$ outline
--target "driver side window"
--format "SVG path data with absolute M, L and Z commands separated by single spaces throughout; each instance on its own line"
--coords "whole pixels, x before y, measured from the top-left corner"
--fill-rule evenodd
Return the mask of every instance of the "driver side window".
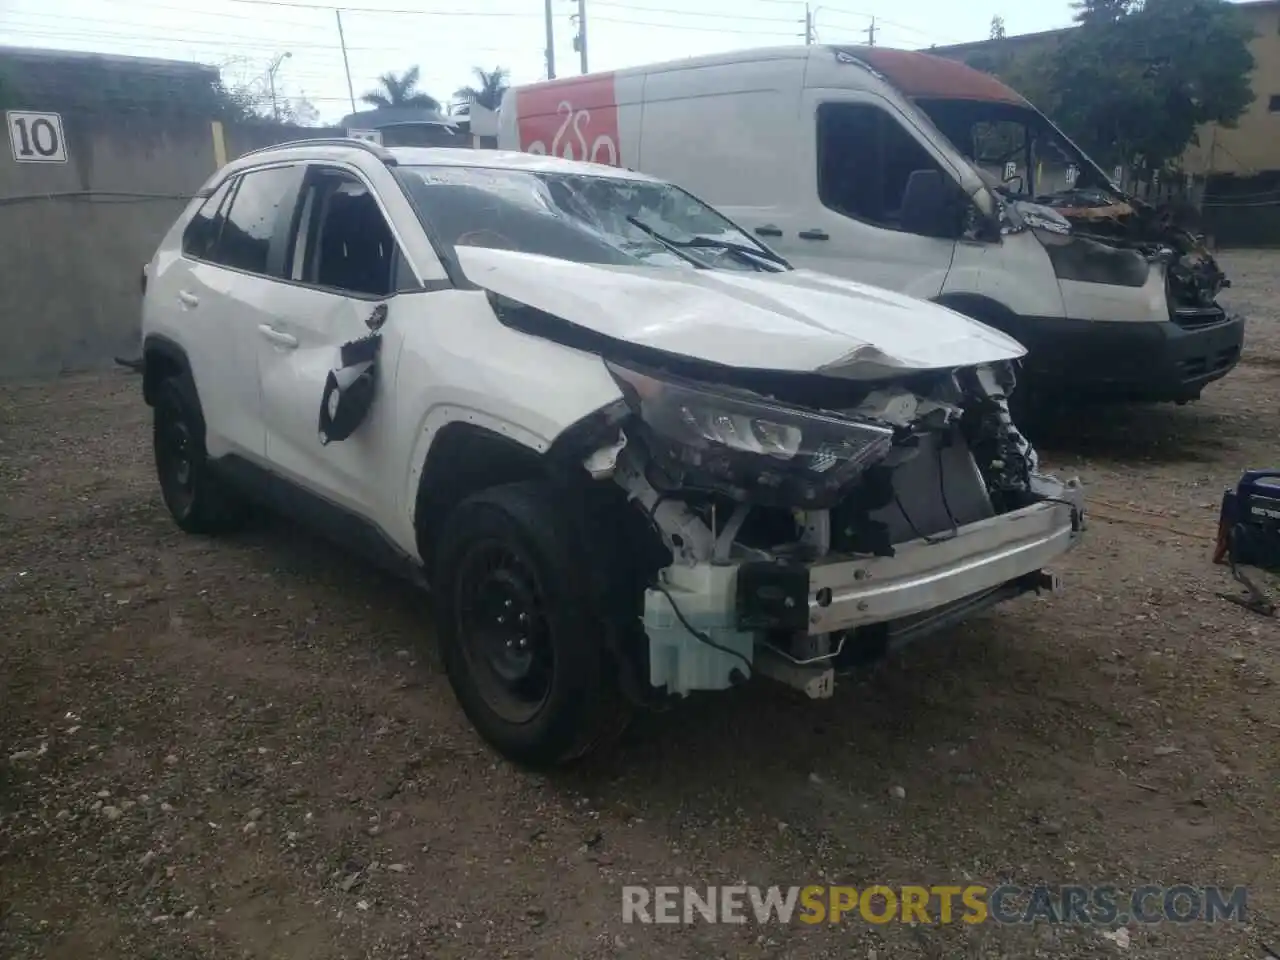
M 286 259 L 289 278 L 298 282 L 365 298 L 385 298 L 412 281 L 412 275 L 374 196 L 362 180 L 344 170 L 316 167 L 309 171 L 300 196 L 294 237 Z
M 910 230 L 903 222 L 904 199 L 913 174 L 925 171 L 947 176 L 923 146 L 889 113 L 871 103 L 823 103 L 818 107 L 817 128 L 818 191 L 822 204 L 837 213 L 881 227 L 894 230 Z

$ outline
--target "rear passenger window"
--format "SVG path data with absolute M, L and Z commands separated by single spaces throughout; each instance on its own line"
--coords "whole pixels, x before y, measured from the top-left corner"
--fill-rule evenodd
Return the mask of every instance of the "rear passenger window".
M 197 259 L 211 259 L 223 221 L 226 200 L 233 182 L 228 180 L 206 199 L 184 231 L 182 249 L 185 256 Z
M 282 232 L 288 228 L 288 216 L 282 216 L 284 203 L 292 200 L 292 189 L 297 173 L 295 167 L 277 167 L 249 172 L 241 176 L 222 229 L 215 260 L 224 266 L 260 274 L 269 274 L 268 265 L 272 239 L 279 228 Z

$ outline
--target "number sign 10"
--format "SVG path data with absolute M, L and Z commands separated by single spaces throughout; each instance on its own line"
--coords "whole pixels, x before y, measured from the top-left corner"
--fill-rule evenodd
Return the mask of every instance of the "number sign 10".
M 7 111 L 6 116 L 13 157 L 17 162 L 53 162 L 62 163 L 67 161 L 66 145 L 61 116 L 56 113 L 47 113 Z

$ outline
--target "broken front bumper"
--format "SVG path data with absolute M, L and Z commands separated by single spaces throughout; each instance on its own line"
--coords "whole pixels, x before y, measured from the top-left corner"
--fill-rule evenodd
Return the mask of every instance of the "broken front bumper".
M 938 542 L 917 541 L 896 547 L 896 556 L 819 564 L 810 568 L 808 599 L 808 633 L 819 634 L 902 619 L 939 608 L 995 588 L 1043 568 L 1072 547 L 1079 536 L 1081 523 L 1073 518 L 1073 507 L 1061 502 L 1045 502 L 961 527 L 954 537 Z M 1076 514 L 1083 514 L 1082 496 Z
M 1206 385 L 1227 375 L 1237 365 L 1242 352 L 1245 320 L 1215 308 L 1202 311 L 1181 311 L 1175 321 L 1123 322 L 1022 318 L 1007 330 L 1030 350 L 1025 367 L 1042 389 L 1067 395 L 1104 399 L 1160 402 L 1195 400 Z
M 1084 494 L 1078 485 L 1063 486 L 1057 498 L 957 528 L 956 534 L 899 544 L 893 557 L 835 558 L 802 568 L 750 563 L 740 568 L 737 589 L 739 629 L 803 629 L 813 636 L 915 617 L 991 591 L 1036 573 L 1074 546 L 1083 530 Z
M 959 527 L 954 533 L 895 545 L 894 557 L 834 557 L 811 564 L 772 560 L 674 565 L 663 572 L 664 586 L 647 592 L 644 625 L 649 638 L 650 684 L 671 694 L 727 688 L 750 673 L 762 672 L 817 697 L 831 695 L 833 662 L 854 630 L 884 624 L 886 649 L 895 648 L 1003 600 L 1055 584 L 1042 570 L 1076 544 L 1083 530 L 1084 495 L 1077 483 L 1064 485 L 1044 478 L 1047 498 L 1025 508 Z M 768 640 L 781 634 L 809 639 L 795 644 L 790 654 Z

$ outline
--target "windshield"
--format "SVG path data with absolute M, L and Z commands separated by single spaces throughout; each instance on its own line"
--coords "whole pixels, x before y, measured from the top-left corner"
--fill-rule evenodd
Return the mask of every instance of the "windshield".
M 583 263 L 623 266 L 680 267 L 688 269 L 779 270 L 786 265 L 714 210 L 674 185 L 617 178 L 463 166 L 409 166 L 396 168 L 420 219 L 438 240 L 451 248 L 466 245 L 512 250 Z
M 916 103 L 960 152 L 973 163 L 989 184 L 1016 198 L 1042 200 L 1073 190 L 1099 190 L 1112 193 L 1114 189 L 1093 163 L 1068 141 L 1045 117 L 1028 107 L 999 102 L 968 100 L 921 99 Z

